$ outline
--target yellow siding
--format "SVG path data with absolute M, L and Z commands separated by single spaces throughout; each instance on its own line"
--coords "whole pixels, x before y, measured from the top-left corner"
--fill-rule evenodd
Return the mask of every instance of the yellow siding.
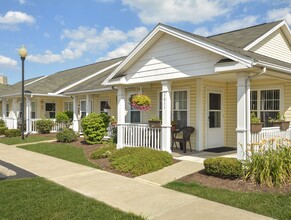
M 226 84 L 225 103 L 226 103 L 225 110 L 225 145 L 231 147 L 236 147 L 237 140 L 236 131 L 237 103 L 236 105 L 237 95 L 236 83 L 228 83 Z

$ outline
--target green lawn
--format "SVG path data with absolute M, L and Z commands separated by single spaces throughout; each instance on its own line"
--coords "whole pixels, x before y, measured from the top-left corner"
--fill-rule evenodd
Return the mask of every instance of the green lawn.
M 27 137 L 26 136 L 24 140 L 23 141 L 21 137 L 6 137 L 0 138 L 0 143 L 3 143 L 9 145 L 13 145 L 27 143 L 42 141 L 54 139 L 54 137 L 47 137 L 41 136 L 31 135 Z
M 84 196 L 53 183 L 42 178 L 37 178 L 10 180 L 6 180 L 0 181 L 0 219 L 142 219 L 144 218 L 132 214 L 126 213 L 90 198 Z
M 278 219 L 291 219 L 291 208 L 290 210 L 291 202 L 291 194 L 285 194 L 259 193 L 251 193 L 235 192 L 227 190 L 221 189 L 216 189 L 208 187 L 203 186 L 197 183 L 189 183 L 174 181 L 164 186 L 167 188 L 182 192 L 193 195 L 210 200 L 236 207 L 253 212 L 263 215 Z
M 40 143 L 36 144 L 32 144 L 23 146 L 19 146 L 19 148 L 21 148 L 40 153 L 66 160 L 80 164 L 96 168 L 98 168 L 98 166 L 94 164 L 87 160 L 86 156 L 84 154 L 83 149 L 74 147 L 68 144 L 58 143 Z

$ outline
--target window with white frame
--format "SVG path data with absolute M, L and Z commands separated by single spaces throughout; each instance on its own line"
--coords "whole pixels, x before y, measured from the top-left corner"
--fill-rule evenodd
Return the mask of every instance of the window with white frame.
M 31 102 L 31 117 L 32 119 L 36 118 L 36 102 Z
M 183 90 L 181 91 L 173 91 L 172 94 L 172 120 L 174 120 L 175 121 L 177 125 L 176 126 L 178 129 L 183 127 L 186 126 L 187 126 L 188 118 L 188 94 L 187 90 Z M 159 98 L 159 116 L 161 120 L 162 118 L 162 93 L 160 93 Z
M 9 117 L 9 111 L 10 113 L 9 107 L 9 103 L 6 103 L 6 117 Z
M 56 106 L 56 104 L 54 103 L 45 103 L 45 114 L 46 118 L 55 118 Z
M 73 111 L 73 102 L 64 102 L 64 111 Z
M 129 112 L 130 118 L 130 122 L 133 123 L 140 123 L 141 121 L 141 111 L 132 107 L 133 106 L 130 106 L 130 110 Z M 130 97 L 131 97 L 131 98 L 135 95 L 137 94 L 132 94 Z
M 86 102 L 87 101 L 84 100 L 80 101 L 80 112 L 81 118 L 84 118 L 86 115 Z
M 111 108 L 108 101 L 106 100 L 101 100 L 100 103 L 100 113 L 103 113 L 108 114 L 108 109 L 110 109 Z
M 257 90 L 251 91 L 250 96 L 250 105 L 251 113 L 253 113 L 258 117 L 262 120 L 261 121 L 265 127 L 270 126 L 270 123 L 268 122 L 270 118 L 276 118 L 277 114 L 280 113 L 280 89 L 265 89 L 263 90 Z

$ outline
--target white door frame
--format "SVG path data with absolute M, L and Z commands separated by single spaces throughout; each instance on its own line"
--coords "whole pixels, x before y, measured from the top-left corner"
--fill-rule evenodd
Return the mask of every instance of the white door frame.
M 206 103 L 205 101 L 206 109 L 205 120 L 206 124 L 205 129 L 206 134 L 205 137 L 206 149 L 218 147 L 221 147 L 225 145 L 225 141 L 224 120 L 224 90 L 223 88 L 219 88 L 209 87 L 207 88 L 206 89 Z M 209 135 L 209 94 L 212 93 L 221 94 L 221 127 L 223 135 L 223 143 L 220 145 L 222 146 L 217 146 L 209 147 L 208 143 Z

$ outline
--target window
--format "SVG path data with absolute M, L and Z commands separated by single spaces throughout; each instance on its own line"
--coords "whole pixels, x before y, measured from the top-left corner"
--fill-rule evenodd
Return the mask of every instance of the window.
M 131 105 L 130 107 L 130 122 L 133 123 L 140 123 L 141 119 L 141 111 L 132 107 Z M 135 95 L 137 94 L 132 94 L 131 97 Z
M 86 101 L 80 101 L 80 112 L 81 118 L 84 118 L 86 115 Z
M 101 101 L 100 102 L 100 113 L 103 113 L 108 114 L 108 111 L 104 110 L 105 109 L 110 109 L 110 107 L 108 101 L 103 100 Z
M 32 119 L 36 118 L 36 103 L 35 102 L 31 102 L 31 117 Z
M 64 111 L 73 111 L 73 102 L 64 102 Z
M 280 111 L 280 92 L 279 88 L 274 90 L 265 90 L 251 91 L 250 98 L 250 105 L 251 113 L 253 113 L 262 120 L 260 121 L 263 122 L 264 126 L 270 126 L 269 121 L 268 123 L 269 118 L 275 118 Z
M 19 114 L 19 118 L 22 118 L 23 112 L 22 106 L 22 102 L 20 102 L 20 105 L 19 110 L 20 108 Z
M 6 117 L 9 117 L 9 111 L 10 113 L 9 108 L 9 103 L 6 103 Z
M 48 118 L 55 118 L 55 112 L 56 104 L 54 103 L 45 103 L 45 116 Z
M 172 94 L 173 99 L 172 100 L 172 120 L 176 121 L 177 125 L 176 126 L 178 129 L 183 127 L 186 126 L 187 126 L 188 116 L 188 96 L 187 91 L 173 91 Z M 162 93 L 160 93 L 159 98 L 159 116 L 161 120 L 162 118 Z

